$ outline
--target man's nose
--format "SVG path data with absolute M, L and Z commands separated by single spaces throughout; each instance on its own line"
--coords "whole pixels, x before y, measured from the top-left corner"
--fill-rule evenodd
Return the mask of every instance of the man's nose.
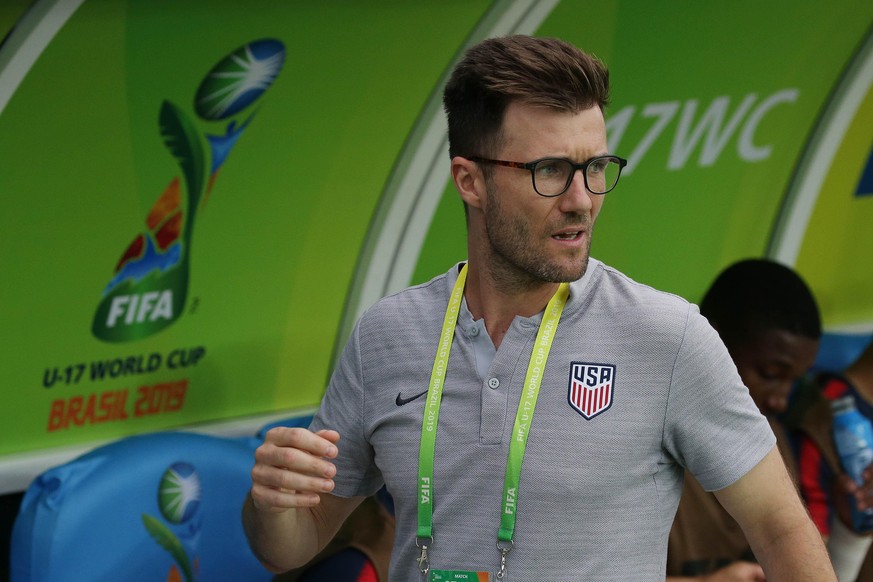
M 568 189 L 559 197 L 562 211 L 577 211 L 581 210 L 586 211 L 590 210 L 593 204 L 592 197 L 600 195 L 593 194 L 587 189 L 583 172 L 581 169 L 576 169 Z
M 787 394 L 778 393 L 771 395 L 768 399 L 768 404 L 771 410 L 777 413 L 783 413 L 787 408 L 788 401 Z

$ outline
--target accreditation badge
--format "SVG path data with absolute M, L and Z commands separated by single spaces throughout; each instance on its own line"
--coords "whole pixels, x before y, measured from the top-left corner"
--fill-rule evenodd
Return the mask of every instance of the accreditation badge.
M 493 582 L 493 576 L 488 572 L 463 571 L 457 570 L 431 570 L 429 581 L 434 582 L 464 581 L 473 582 Z

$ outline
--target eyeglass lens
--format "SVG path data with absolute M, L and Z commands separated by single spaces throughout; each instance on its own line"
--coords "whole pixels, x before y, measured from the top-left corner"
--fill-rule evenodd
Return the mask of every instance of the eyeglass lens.
M 539 162 L 534 169 L 534 187 L 539 194 L 546 196 L 555 196 L 564 192 L 569 186 L 575 171 L 573 164 L 567 159 L 547 159 Z M 585 169 L 585 176 L 588 189 L 593 193 L 605 193 L 611 190 L 618 180 L 621 168 L 618 162 L 611 158 L 599 158 L 592 161 Z

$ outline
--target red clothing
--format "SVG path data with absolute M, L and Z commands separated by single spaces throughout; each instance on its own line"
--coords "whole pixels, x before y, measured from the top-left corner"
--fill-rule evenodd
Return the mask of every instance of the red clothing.
M 816 391 L 812 394 L 800 395 L 806 405 L 794 415 L 798 418 L 795 425 L 794 446 L 797 456 L 800 492 L 818 529 L 824 536 L 828 536 L 833 518 L 832 483 L 840 468 L 839 459 L 833 442 L 832 431 L 833 416 L 830 410 L 830 401 L 849 395 L 853 396 L 860 412 L 869 418 L 873 418 L 873 406 L 863 398 L 844 377 L 834 374 L 822 374 L 813 379 L 812 383 L 802 385 L 801 390 Z
M 830 407 L 830 401 L 849 395 L 853 397 L 860 412 L 873 420 L 873 404 L 864 398 L 845 377 L 835 374 L 821 374 L 812 382 L 802 385 L 799 400 L 803 403 L 792 412 L 793 438 L 799 474 L 799 490 L 814 522 L 824 537 L 830 536 L 832 521 L 838 518 L 833 508 L 832 489 L 834 479 L 841 470 L 839 459 L 833 440 L 832 431 L 833 418 Z M 869 552 L 857 579 L 858 582 L 873 582 L 873 552 Z

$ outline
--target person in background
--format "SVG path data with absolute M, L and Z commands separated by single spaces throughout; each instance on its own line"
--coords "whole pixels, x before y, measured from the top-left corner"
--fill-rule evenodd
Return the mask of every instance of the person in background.
M 769 421 L 784 461 L 793 471 L 794 463 L 788 437 L 777 417 L 787 409 L 789 393 L 796 381 L 809 371 L 817 355 L 822 331 L 819 311 L 814 296 L 802 278 L 790 268 L 766 259 L 749 259 L 734 263 L 719 274 L 706 292 L 700 304 L 700 312 L 718 332 L 754 402 Z M 667 570 L 668 580 L 743 581 L 764 581 L 764 574 L 741 527 L 721 506 L 713 493 L 706 491 L 692 475 L 686 474 L 685 487 L 669 539 Z
M 823 543 L 796 493 L 767 423 L 751 399 L 719 337 L 690 302 L 639 283 L 589 256 L 592 232 L 606 195 L 614 189 L 625 161 L 608 150 L 604 115 L 609 95 L 608 73 L 602 62 L 563 40 L 518 35 L 487 39 L 470 48 L 456 66 L 444 90 L 452 179 L 466 210 L 468 258 L 430 281 L 381 299 L 360 318 L 347 342 L 310 429 L 274 427 L 255 453 L 251 490 L 243 509 L 243 524 L 253 551 L 270 570 L 281 571 L 302 565 L 325 546 L 358 504 L 385 484 L 395 504 L 396 528 L 389 577 L 395 581 L 471 579 L 650 582 L 663 580 L 669 531 L 687 467 L 741 524 L 770 582 L 835 581 Z
M 821 534 L 827 541 L 827 547 L 840 582 L 873 581 L 873 552 L 869 551 L 873 532 L 860 533 L 855 530 L 850 516 L 849 497 L 855 497 L 858 508 L 862 510 L 873 507 L 873 467 L 865 470 L 865 484 L 860 487 L 842 470 L 833 439 L 833 415 L 829 404 L 834 400 L 848 396 L 853 398 L 860 413 L 873 420 L 873 342 L 870 342 L 853 363 L 841 372 L 821 371 L 800 387 L 785 422 L 793 430 L 799 476 L 800 491 Z

